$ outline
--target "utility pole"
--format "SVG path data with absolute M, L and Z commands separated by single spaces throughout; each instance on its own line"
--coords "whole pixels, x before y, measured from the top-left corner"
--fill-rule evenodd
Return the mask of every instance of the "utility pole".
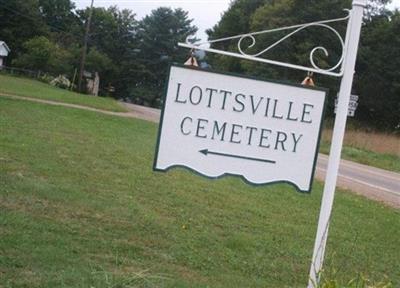
M 82 92 L 82 86 L 83 76 L 85 65 L 87 51 L 87 47 L 89 36 L 91 21 L 92 16 L 93 12 L 93 8 L 94 0 L 91 0 L 91 4 L 89 12 L 89 16 L 87 21 L 86 24 L 86 29 L 84 39 L 84 47 L 83 45 L 81 60 L 80 65 L 80 69 L 78 85 L 78 91 L 81 92 Z

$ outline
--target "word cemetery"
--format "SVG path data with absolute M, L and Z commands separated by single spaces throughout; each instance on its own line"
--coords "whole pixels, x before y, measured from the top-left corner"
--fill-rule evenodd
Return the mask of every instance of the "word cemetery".
M 225 90 L 219 90 L 211 88 L 202 88 L 197 85 L 185 90 L 190 91 L 183 101 L 180 92 L 182 83 L 178 83 L 177 88 L 176 103 L 191 105 L 202 105 L 203 91 L 207 93 L 204 98 L 208 98 L 204 103 L 206 108 L 225 110 L 246 114 L 250 117 L 258 113 L 267 118 L 279 119 L 289 121 L 299 121 L 303 123 L 312 123 L 310 115 L 313 105 L 306 103 L 302 103 L 302 108 L 293 107 L 294 102 L 251 95 L 247 95 Z M 219 141 L 227 141 L 238 144 L 257 145 L 264 148 L 271 148 L 271 149 L 296 152 L 297 145 L 303 136 L 303 134 L 287 133 L 283 131 L 269 129 L 264 127 L 244 126 L 240 124 L 214 121 L 200 118 L 194 119 L 189 116 L 185 116 L 182 120 L 180 127 L 182 135 L 192 135 L 196 137 L 209 139 Z M 293 115 L 295 111 L 301 111 L 300 115 Z M 278 111 L 282 111 L 281 115 Z
M 176 166 L 186 167 L 203 175 L 214 178 L 227 174 L 243 176 L 249 183 L 258 184 L 281 182 L 291 183 L 301 191 L 310 191 L 313 176 L 325 99 L 325 90 L 265 81 L 209 72 L 204 70 L 172 66 L 170 72 L 168 87 L 166 94 L 159 138 L 158 152 L 155 162 L 155 169 L 163 171 Z

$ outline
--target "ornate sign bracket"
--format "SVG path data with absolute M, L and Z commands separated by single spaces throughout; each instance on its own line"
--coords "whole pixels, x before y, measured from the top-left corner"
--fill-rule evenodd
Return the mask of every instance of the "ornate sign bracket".
M 185 43 L 178 43 L 179 46 L 192 49 L 196 49 L 218 54 L 271 64 L 299 70 L 317 73 L 337 77 L 343 76 L 343 61 L 346 48 L 345 42 L 339 33 L 332 27 L 329 24 L 336 22 L 347 21 L 350 17 L 350 10 L 345 9 L 348 15 L 345 17 L 308 23 L 272 29 L 243 34 L 211 40 L 195 44 L 191 43 L 188 38 Z M 322 51 L 327 58 L 329 54 L 328 51 L 324 46 L 316 46 L 309 52 L 310 67 L 267 59 L 260 56 L 267 52 L 295 34 L 310 27 L 319 27 L 325 29 L 332 33 L 339 41 L 342 51 L 341 55 L 337 63 L 333 66 L 329 68 L 322 68 L 317 65 L 314 58 L 316 51 Z M 248 48 L 252 48 L 256 43 L 256 36 L 281 31 L 290 31 L 288 34 L 261 51 L 253 54 L 245 52 Z M 227 51 L 211 48 L 211 44 L 233 40 L 237 40 L 237 48 L 238 52 Z M 244 48 L 244 40 L 250 40 L 251 44 Z
M 255 32 L 217 39 L 212 40 L 202 43 L 194 44 L 188 43 L 178 43 L 179 46 L 234 57 L 271 64 L 283 67 L 317 73 L 330 76 L 341 77 L 341 81 L 334 127 L 324 188 L 318 225 L 309 277 L 308 288 L 318 288 L 323 262 L 327 238 L 337 179 L 343 141 L 351 92 L 356 59 L 362 23 L 364 9 L 368 0 L 353 0 L 351 9 L 346 17 L 309 23 Z M 317 46 L 311 50 L 309 57 L 311 65 L 310 67 L 267 59 L 260 56 L 278 45 L 293 35 L 310 27 L 320 27 L 328 30 L 338 38 L 342 48 L 341 56 L 338 62 L 330 68 L 321 68 L 315 62 L 314 57 L 315 51 L 322 51 L 328 57 L 328 50 L 321 46 Z M 249 48 L 252 48 L 256 43 L 255 35 L 264 34 L 286 30 L 291 32 L 263 50 L 257 53 L 252 54 L 244 52 Z M 226 41 L 237 40 L 237 44 L 238 52 L 226 51 L 216 49 L 209 47 L 214 43 Z M 344 41 L 338 32 L 328 24 L 340 21 L 347 21 L 347 27 Z M 250 40 L 251 44 L 244 48 L 242 46 L 245 39 Z

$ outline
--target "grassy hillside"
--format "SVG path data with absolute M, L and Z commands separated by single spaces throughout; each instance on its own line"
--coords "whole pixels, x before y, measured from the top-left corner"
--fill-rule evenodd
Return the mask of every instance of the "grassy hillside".
M 341 157 L 345 159 L 367 165 L 400 173 L 400 138 L 398 135 L 382 133 L 375 131 L 371 131 L 367 132 L 347 125 Z M 328 128 L 324 128 L 320 149 L 321 153 L 329 154 L 332 133 L 332 129 Z
M 28 97 L 54 101 L 81 105 L 100 109 L 118 112 L 122 112 L 127 111 L 118 102 L 111 98 L 97 97 L 71 92 L 67 90 L 54 87 L 45 83 L 30 79 L 17 77 L 1 74 L 0 75 L 0 93 L 12 94 L 15 95 Z
M 396 172 L 400 172 L 400 139 L 398 136 L 374 133 L 367 133 L 349 128 L 346 130 L 346 135 L 342 152 L 342 158 L 364 164 Z M 63 89 L 59 89 L 47 84 L 37 81 L 29 79 L 10 76 L 0 74 L 0 94 L 5 93 L 28 97 L 81 105 L 106 110 L 120 112 L 125 112 L 126 108 L 122 107 L 118 102 L 110 98 L 96 97 L 75 93 Z M 330 144 L 332 131 L 331 128 L 325 128 L 322 139 L 320 151 L 325 154 L 329 153 Z M 328 123 L 328 127 L 332 125 Z
M 178 169 L 165 174 L 152 172 L 152 165 L 156 135 L 156 125 L 148 122 L 109 116 L 91 112 L 0 98 L 0 287 L 258 287 L 304 287 L 307 279 L 321 197 L 321 184 L 317 183 L 310 195 L 298 194 L 291 186 L 281 185 L 253 188 L 235 177 L 212 181 Z M 342 280 L 351 278 L 359 272 L 374 280 L 389 278 L 397 288 L 400 284 L 398 260 L 400 256 L 400 212 L 352 194 L 339 191 L 336 198 L 327 251 L 327 274 L 337 271 L 337 277 Z

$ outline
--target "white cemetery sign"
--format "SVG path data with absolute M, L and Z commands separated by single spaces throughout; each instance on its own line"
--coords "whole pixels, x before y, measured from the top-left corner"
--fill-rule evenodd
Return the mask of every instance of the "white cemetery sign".
M 154 165 L 155 170 L 165 171 L 173 167 L 186 167 L 208 177 L 215 178 L 225 175 L 240 175 L 252 184 L 287 182 L 292 184 L 302 192 L 310 192 L 316 162 L 326 91 L 322 89 L 259 80 L 211 72 L 197 69 L 171 66 L 160 127 L 158 151 Z
M 193 164 L 189 158 L 194 157 L 202 163 L 192 169 L 203 169 L 215 177 L 221 173 L 233 173 L 241 175 L 256 183 L 271 182 L 278 180 L 291 182 L 301 189 L 309 190 L 309 182 L 299 181 L 296 177 L 291 178 L 280 168 L 292 169 L 291 164 L 298 167 L 287 155 L 297 153 L 308 153 L 316 147 L 308 148 L 301 147 L 303 141 L 310 141 L 311 145 L 316 145 L 318 137 L 314 139 L 316 131 L 314 125 L 317 118 L 321 117 L 323 103 L 312 102 L 319 96 L 319 101 L 324 97 L 322 91 L 305 92 L 299 93 L 299 98 L 295 100 L 294 95 L 288 91 L 307 91 L 299 88 L 295 89 L 285 85 L 281 88 L 265 82 L 249 82 L 236 77 L 226 78 L 220 81 L 203 82 L 202 77 L 210 79 L 204 72 L 196 71 L 198 73 L 204 73 L 195 84 L 185 77 L 179 87 L 175 78 L 175 89 L 171 80 L 172 86 L 168 87 L 164 120 L 169 124 L 163 123 L 161 134 L 161 141 L 159 145 L 160 150 L 155 162 L 155 169 L 165 170 L 175 165 L 185 165 Z M 178 43 L 179 46 L 212 53 L 275 65 L 292 69 L 316 73 L 341 78 L 336 114 L 322 200 L 308 283 L 308 288 L 317 288 L 319 284 L 324 256 L 339 167 L 342 146 L 347 118 L 358 46 L 363 16 L 363 11 L 367 4 L 367 0 L 352 0 L 352 9 L 348 10 L 349 15 L 345 17 L 314 22 L 266 30 L 209 40 L 203 43 Z M 342 49 L 342 53 L 336 64 L 328 68 L 319 67 L 315 57 L 317 51 L 322 52 L 328 57 L 328 50 L 324 47 L 319 45 L 314 47 L 310 52 L 309 59 L 311 65 L 306 66 L 299 64 L 283 62 L 267 58 L 262 56 L 293 35 L 310 27 L 317 27 L 329 33 L 338 40 Z M 244 108 L 242 112 L 229 112 L 227 106 L 217 113 L 218 109 L 209 107 L 203 108 L 209 104 L 200 102 L 192 107 L 183 102 L 181 108 L 173 103 L 173 91 L 178 92 L 178 96 L 188 97 L 188 88 L 183 84 L 205 85 L 204 87 L 194 88 L 199 94 L 201 89 L 209 88 L 214 89 L 224 89 L 232 93 L 250 93 L 233 97 L 237 104 L 236 108 L 241 110 L 241 100 Z M 234 141 L 246 141 L 246 135 L 243 139 L 243 129 L 259 133 L 260 128 L 267 132 L 269 148 L 261 147 L 244 147 L 243 143 L 234 143 Z M 222 141 L 217 144 L 210 140 L 210 129 L 216 129 L 213 121 L 219 121 L 223 119 L 230 127 L 229 135 L 232 139 L 229 144 Z M 249 52 L 248 48 L 254 48 L 257 36 L 279 31 L 288 31 L 286 35 L 262 50 L 255 52 Z M 261 97 L 270 98 L 272 103 L 276 103 L 278 114 L 283 119 L 262 118 L 258 113 L 258 101 Z M 278 107 L 286 106 L 288 113 L 289 105 L 297 114 L 301 109 L 302 102 L 306 110 L 294 117 L 304 117 L 303 122 L 307 119 L 312 122 L 308 126 L 298 120 L 289 125 L 290 120 L 284 118 L 284 114 L 280 115 Z M 194 153 L 199 148 L 196 155 L 179 158 L 180 164 L 176 160 L 172 155 L 168 155 L 168 145 L 175 146 L 184 154 L 188 149 L 182 145 L 185 143 L 194 146 Z M 246 169 L 234 161 L 233 157 L 223 154 L 230 154 L 235 156 L 261 159 L 266 161 L 251 160 L 242 162 L 249 166 L 253 174 L 245 174 Z M 346 20 L 347 24 L 346 36 L 344 40 L 341 36 L 330 24 Z M 219 49 L 212 44 L 229 41 L 237 42 L 237 51 Z M 189 122 L 191 135 L 187 135 L 187 143 L 172 139 L 175 132 L 176 138 L 184 138 L 175 129 L 186 129 Z M 166 127 L 176 121 L 179 116 L 187 115 L 191 118 L 186 118 L 181 127 Z M 285 151 L 279 147 L 285 137 L 277 132 L 286 133 L 285 144 L 286 146 L 292 138 L 291 146 L 285 147 Z M 271 166 L 278 167 L 280 162 L 284 165 L 278 169 L 259 167 L 260 163 Z M 299 161 L 305 160 L 304 167 L 309 168 L 310 154 Z M 207 137 L 195 137 L 200 139 L 193 140 L 193 133 Z M 277 94 L 267 96 L 268 91 L 275 91 Z M 297 125 L 305 125 L 305 130 L 299 129 Z M 200 101 L 192 95 L 192 102 Z M 201 159 L 199 150 L 203 152 L 205 157 Z M 163 138 L 168 136 L 169 141 L 164 143 Z M 189 99 L 184 97 L 182 101 L 190 101 L 190 89 Z M 253 101 L 249 104 L 250 95 L 253 95 Z M 280 120 L 282 126 L 274 126 Z M 258 134 L 258 140 L 263 138 L 262 134 Z M 198 118 L 192 118 L 190 113 L 199 113 L 192 115 Z M 224 105 L 228 105 L 228 98 L 233 99 L 226 96 L 227 101 Z M 213 162 L 204 162 L 204 158 Z M 220 90 L 212 93 L 221 94 Z M 209 92 L 201 90 L 205 95 Z M 225 99 L 224 91 L 221 99 Z M 307 104 L 313 105 L 311 110 Z M 229 128 L 222 128 L 218 125 L 219 130 Z M 268 176 L 260 175 L 272 173 Z M 224 47 L 233 47 L 230 44 Z M 224 83 L 230 85 L 223 87 Z M 179 93 L 176 89 L 182 89 Z M 190 130 L 182 130 L 186 133 Z M 303 133 L 299 139 L 299 133 Z M 217 151 L 217 147 L 223 149 Z M 241 134 L 242 138 L 237 138 Z M 211 160 L 211 156 L 216 158 Z M 248 117 L 243 116 L 247 113 Z M 204 132 L 209 134 L 200 134 Z M 236 97 L 240 100 L 236 101 Z

